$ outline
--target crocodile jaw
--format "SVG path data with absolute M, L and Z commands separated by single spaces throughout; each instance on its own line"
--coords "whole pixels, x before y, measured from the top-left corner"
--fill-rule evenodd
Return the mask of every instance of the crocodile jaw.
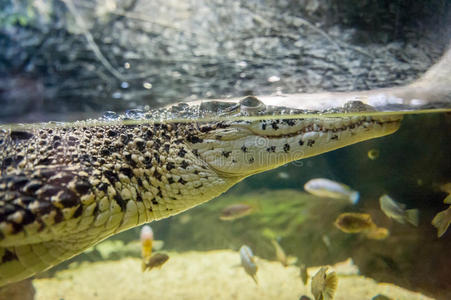
M 367 116 L 329 117 L 298 119 L 243 121 L 234 121 L 224 122 L 214 128 L 209 125 L 209 130 L 201 130 L 202 143 L 198 143 L 191 145 L 200 154 L 200 158 L 206 162 L 210 167 L 223 177 L 244 177 L 280 166 L 292 161 L 313 156 L 352 144 L 394 133 L 399 127 L 402 116 L 396 115 L 388 116 Z

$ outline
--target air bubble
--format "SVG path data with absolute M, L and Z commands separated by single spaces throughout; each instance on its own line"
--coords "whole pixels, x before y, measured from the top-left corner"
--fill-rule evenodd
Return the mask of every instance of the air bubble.
M 122 97 L 122 93 L 117 91 L 118 92 L 114 92 L 112 95 L 113 98 L 116 99 L 121 99 Z
M 116 112 L 112 111 L 107 111 L 103 113 L 102 118 L 102 119 L 107 120 L 114 120 L 118 119 L 118 114 Z
M 241 61 L 237 63 L 238 66 L 242 68 L 248 67 L 247 66 L 247 62 L 245 61 Z
M 126 118 L 135 120 L 140 119 L 142 119 L 144 117 L 145 113 L 143 110 L 139 109 L 129 109 L 131 110 L 127 110 L 125 113 Z
M 272 83 L 280 81 L 280 77 L 273 75 L 274 76 L 270 76 L 267 80 L 268 82 Z

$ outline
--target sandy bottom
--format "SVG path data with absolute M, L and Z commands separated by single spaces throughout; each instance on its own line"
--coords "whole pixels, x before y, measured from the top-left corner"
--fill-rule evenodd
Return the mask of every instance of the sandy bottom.
M 258 286 L 238 265 L 240 261 L 238 253 L 230 250 L 221 251 L 174 253 L 168 253 L 171 259 L 160 269 L 154 269 L 149 272 L 141 273 L 141 260 L 134 258 L 128 258 L 117 261 L 109 261 L 93 263 L 85 263 L 75 268 L 59 272 L 54 278 L 33 280 L 36 291 L 36 300 L 118 299 L 136 300 L 141 299 L 252 299 L 290 299 L 297 300 L 302 294 L 313 298 L 310 292 L 310 279 L 306 287 L 302 282 L 299 276 L 299 269 L 294 266 L 284 268 L 280 263 L 258 259 Z M 378 294 L 383 294 L 397 300 L 425 300 L 430 298 L 390 284 L 379 283 L 357 274 L 355 267 L 348 262 L 335 265 L 333 269 L 338 273 L 339 279 L 335 300 L 360 300 L 369 299 Z M 309 275 L 313 276 L 319 268 L 308 268 Z

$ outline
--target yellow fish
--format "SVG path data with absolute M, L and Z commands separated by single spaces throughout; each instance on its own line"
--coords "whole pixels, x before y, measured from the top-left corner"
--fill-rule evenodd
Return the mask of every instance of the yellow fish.
M 370 215 L 365 213 L 341 213 L 337 218 L 334 224 L 337 228 L 346 233 L 362 233 L 366 234 L 366 237 L 370 239 L 380 240 L 384 239 L 388 237 L 389 233 L 388 229 L 376 226 L 372 219 Z
M 142 266 L 142 271 L 144 272 L 148 267 L 149 262 L 151 258 L 152 252 L 152 245 L 154 236 L 151 227 L 148 225 L 144 225 L 141 229 L 140 237 L 141 243 Z
M 451 223 L 451 205 L 449 208 L 445 210 L 440 212 L 433 218 L 432 222 L 431 222 L 433 226 L 437 228 L 437 236 L 440 237 L 446 232 Z
M 333 300 L 334 295 L 337 287 L 338 282 L 338 278 L 335 272 L 331 272 L 327 274 L 328 267 L 321 267 L 319 271 L 312 277 L 311 286 L 311 291 L 315 299 L 316 300 Z
M 365 213 L 341 213 L 337 218 L 334 224 L 338 228 L 342 231 L 348 233 L 359 233 L 364 231 L 368 231 L 374 228 L 375 226 L 370 215 Z

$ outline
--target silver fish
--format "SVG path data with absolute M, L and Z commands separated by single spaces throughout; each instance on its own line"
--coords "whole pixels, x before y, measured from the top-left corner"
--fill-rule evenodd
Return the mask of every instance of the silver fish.
M 388 217 L 392 218 L 403 225 L 407 222 L 417 227 L 419 223 L 419 209 L 406 209 L 404 204 L 399 203 L 395 201 L 388 195 L 384 195 L 379 198 L 380 208 Z
M 240 252 L 241 263 L 244 269 L 248 275 L 252 277 L 256 284 L 258 284 L 256 276 L 257 269 L 258 269 L 254 259 L 254 256 L 250 247 L 246 246 L 247 245 L 242 245 L 239 252 Z
M 352 189 L 348 186 L 344 184 L 327 179 L 323 178 L 316 178 L 308 181 L 304 186 L 304 190 L 316 196 L 337 199 L 348 200 L 352 204 L 356 204 L 359 200 L 359 192 Z

